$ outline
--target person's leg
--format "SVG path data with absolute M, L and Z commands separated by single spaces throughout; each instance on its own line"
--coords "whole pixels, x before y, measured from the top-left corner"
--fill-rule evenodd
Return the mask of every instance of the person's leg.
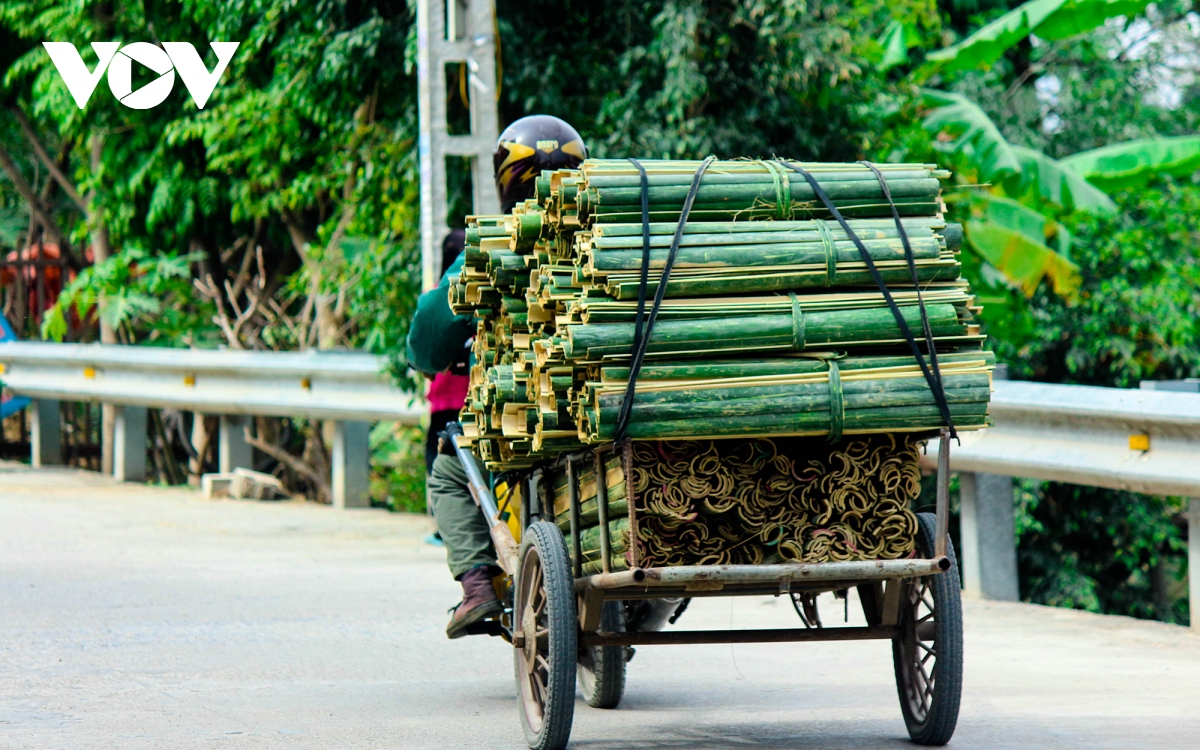
M 440 533 L 446 545 L 448 562 L 452 574 L 457 581 L 469 569 L 483 565 L 496 567 L 496 558 L 486 520 L 470 494 L 466 473 L 457 457 L 438 455 L 435 460 L 430 480 L 430 493 L 433 500 L 433 513 Z M 487 473 L 477 461 L 482 473 Z
M 426 489 L 427 512 L 432 518 L 434 505 L 431 484 L 433 464 L 439 453 L 439 442 L 438 433 L 443 431 L 449 422 L 458 418 L 458 410 L 440 410 L 431 412 L 425 443 Z M 424 541 L 433 546 L 445 546 L 440 534 L 436 529 L 425 537 Z
M 447 550 L 447 560 L 452 574 L 463 586 L 463 600 L 454 610 L 447 628 L 447 637 L 456 638 L 465 635 L 469 625 L 500 613 L 504 608 L 496 597 L 491 581 L 493 571 L 497 568 L 495 554 L 486 521 L 470 494 L 466 473 L 457 457 L 438 455 L 434 462 L 430 485 L 434 516 Z

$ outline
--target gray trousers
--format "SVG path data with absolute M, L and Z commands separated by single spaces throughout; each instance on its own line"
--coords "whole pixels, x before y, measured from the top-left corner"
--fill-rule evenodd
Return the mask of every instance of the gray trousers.
M 436 524 L 447 550 L 448 565 L 456 581 L 470 569 L 480 565 L 496 566 L 496 556 L 485 518 L 471 496 L 466 473 L 457 457 L 437 455 L 429 480 L 429 495 Z M 487 473 L 482 464 L 476 460 L 481 473 L 486 477 Z

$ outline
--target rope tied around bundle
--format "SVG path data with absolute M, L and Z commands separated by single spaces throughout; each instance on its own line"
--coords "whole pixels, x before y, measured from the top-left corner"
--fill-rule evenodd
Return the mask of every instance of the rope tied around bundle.
M 837 266 L 837 256 L 832 233 L 825 221 L 816 218 L 815 223 L 822 242 L 825 256 L 826 271 L 825 275 L 824 286 L 831 287 L 836 284 Z
M 663 301 L 671 272 L 676 260 L 687 220 L 698 193 L 703 175 L 709 166 L 716 160 L 716 156 L 709 156 L 698 166 L 683 205 L 679 221 L 676 227 L 665 263 L 657 283 L 653 302 L 645 323 L 644 333 L 639 337 L 638 329 L 635 324 L 635 341 L 625 395 L 618 421 L 615 439 L 619 443 L 625 436 L 636 392 L 636 382 L 641 369 L 655 323 Z M 643 255 L 639 291 L 639 316 L 644 307 L 650 259 L 649 185 L 645 169 L 635 158 L 629 158 L 641 173 L 641 186 Z
M 832 200 L 813 175 L 805 169 L 786 162 L 782 164 L 804 177 L 816 195 L 856 247 L 863 261 L 888 305 L 932 393 L 944 424 L 949 430 L 950 437 L 958 439 L 946 397 L 937 360 L 935 345 L 915 273 L 915 260 L 906 232 L 899 218 L 899 214 L 883 176 L 875 166 L 861 161 L 879 178 L 884 196 L 891 208 L 918 294 L 918 305 L 922 319 L 929 360 L 928 364 L 907 322 L 864 243 L 853 230 Z
M 805 341 L 806 327 L 804 314 L 797 296 L 794 292 L 787 293 L 791 301 L 793 337 L 793 348 L 798 352 L 805 350 Z
M 777 162 L 769 161 L 761 161 L 771 175 L 776 198 L 776 218 L 780 220 L 787 220 L 792 219 L 790 181 L 786 172 Z
M 844 428 L 845 416 L 844 393 L 841 380 L 839 368 L 835 359 L 827 360 L 828 366 L 830 413 L 830 427 L 828 439 L 829 443 L 836 443 L 842 439 Z

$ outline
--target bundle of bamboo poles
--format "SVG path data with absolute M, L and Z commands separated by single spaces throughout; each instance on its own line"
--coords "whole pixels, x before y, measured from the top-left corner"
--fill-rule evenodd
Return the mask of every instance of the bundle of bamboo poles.
M 634 513 L 629 512 L 624 471 L 614 455 L 605 462 L 612 571 L 629 568 L 635 552 L 639 566 L 747 564 L 905 558 L 914 554 L 916 519 L 908 505 L 921 493 L 918 443 L 903 436 L 884 435 L 855 438 L 835 447 L 820 441 L 798 439 L 702 440 L 637 442 L 633 452 Z M 577 481 L 581 505 L 580 546 L 585 573 L 601 570 L 596 479 L 593 468 L 583 470 Z M 555 520 L 565 532 L 571 527 L 566 472 L 553 474 Z
M 681 228 L 679 217 L 700 162 L 645 160 L 649 224 L 643 227 L 641 174 L 628 160 L 588 160 L 578 169 L 543 173 L 537 180 L 537 195 L 505 216 L 474 217 L 469 221 L 463 271 L 450 287 L 451 309 L 477 317 L 471 387 L 463 415 L 465 432 L 491 470 L 521 469 L 582 447 L 613 440 L 626 394 L 641 291 L 651 301 L 659 287 L 677 231 L 679 241 L 629 413 L 626 434 L 636 440 L 823 435 L 933 431 L 946 421 L 897 321 L 850 235 L 817 199 L 809 182 L 789 167 L 802 167 L 818 181 L 876 266 L 909 329 L 922 337 L 925 316 L 940 360 L 948 410 L 959 430 L 986 426 L 992 358 L 982 351 L 974 301 L 957 261 L 962 229 L 943 220 L 939 182 L 949 175 L 928 164 L 877 165 L 898 212 L 911 257 L 877 175 L 864 165 L 737 160 L 711 162 L 699 182 L 692 210 Z M 643 243 L 648 244 L 648 262 L 643 270 Z

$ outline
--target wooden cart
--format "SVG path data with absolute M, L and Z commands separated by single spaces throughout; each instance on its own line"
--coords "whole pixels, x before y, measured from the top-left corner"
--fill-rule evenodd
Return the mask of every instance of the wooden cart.
M 632 476 L 631 442 L 565 456 L 530 473 L 520 492 L 522 531 L 519 548 L 500 519 L 501 513 L 464 447 L 458 447 L 475 495 L 492 528 L 500 563 L 510 577 L 511 607 L 501 621 L 482 624 L 475 631 L 500 635 L 513 644 L 522 724 L 530 749 L 555 750 L 566 746 L 572 727 L 577 679 L 590 706 L 615 709 L 623 693 L 627 645 L 747 643 L 890 639 L 901 709 L 910 737 L 919 744 L 944 745 L 954 733 L 959 708 L 962 674 L 962 617 L 959 578 L 953 549 L 948 536 L 949 436 L 943 429 L 938 462 L 936 513 L 918 515 L 917 559 L 782 564 L 640 567 L 635 544 L 629 570 L 612 572 L 603 454 L 615 450 L 621 452 L 626 476 Z M 691 597 L 788 595 L 796 606 L 802 626 L 788 629 L 659 630 L 667 617 Z M 580 509 L 577 467 L 590 460 L 596 463 L 602 573 L 583 575 L 580 542 Z M 864 627 L 822 627 L 814 601 L 821 592 L 845 592 L 857 589 L 868 625 Z M 553 504 L 541 477 L 549 469 L 566 470 L 571 514 L 570 533 L 565 537 L 553 520 Z M 637 520 L 632 483 L 627 481 L 631 534 L 636 534 Z

